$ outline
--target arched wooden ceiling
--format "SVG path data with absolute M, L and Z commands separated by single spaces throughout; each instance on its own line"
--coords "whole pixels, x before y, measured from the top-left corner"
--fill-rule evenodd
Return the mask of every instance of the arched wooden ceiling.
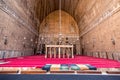
M 101 14 L 105 10 L 111 6 L 111 2 L 113 4 L 118 1 L 120 0 L 104 0 L 106 1 L 102 0 L 61 0 L 61 7 L 62 10 L 67 12 L 68 13 L 75 19 L 79 26 L 84 24 L 86 21 L 86 20 L 90 18 L 90 16 L 92 17 L 90 21 L 92 21 L 93 18 L 97 18 L 97 16 L 95 16 Z M 35 0 L 35 10 L 37 18 L 39 18 L 40 22 L 40 24 L 42 20 L 50 13 L 54 11 L 59 9 L 60 1 L 60 0 Z
M 99 19 L 100 19 L 106 15 L 110 13 L 110 11 L 114 10 L 120 3 L 120 0 L 61 0 L 61 8 L 64 12 L 65 11 L 73 17 L 76 21 L 80 30 L 81 33 L 81 31 L 85 33 L 89 31 L 89 29 L 92 25 L 97 24 L 98 21 L 99 23 Z M 32 9 L 29 11 L 33 11 L 34 16 L 38 19 L 39 19 L 40 24 L 46 16 L 50 13 L 54 11 L 59 9 L 60 0 L 20 0 L 21 2 L 23 1 L 24 5 L 26 1 L 26 3 L 29 8 L 27 9 Z
M 36 11 L 35 9 L 37 17 L 39 18 L 40 22 L 50 13 L 54 11 L 59 9 L 60 4 L 60 0 L 36 0 L 35 4 L 36 2 L 36 9 L 35 7 Z M 75 12 L 75 10 L 79 2 L 83 0 L 61 0 L 61 9 L 69 13 L 70 15 L 74 16 Z

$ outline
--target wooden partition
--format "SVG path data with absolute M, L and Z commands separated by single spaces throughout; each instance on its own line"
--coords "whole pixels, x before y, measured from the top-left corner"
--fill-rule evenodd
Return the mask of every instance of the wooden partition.
M 120 74 L 120 71 L 106 71 L 107 74 Z
M 74 71 L 50 71 L 50 73 L 54 74 L 58 73 L 56 74 L 71 74 L 76 72 Z
M 40 70 L 37 69 L 33 70 L 23 70 L 22 69 L 21 74 L 46 74 L 46 71 L 44 70 Z
M 101 71 L 93 70 L 83 70 L 85 71 L 80 70 L 76 72 L 78 73 L 76 74 L 102 74 L 102 72 Z
M 0 74 L 17 74 L 19 72 L 16 70 L 3 70 L 5 71 L 0 71 Z
M 52 58 L 52 54 L 53 54 L 55 59 L 57 55 L 55 54 L 58 54 L 58 58 L 61 58 L 61 54 L 63 54 L 62 58 L 63 57 L 64 59 L 65 55 L 65 52 L 67 56 L 69 59 L 71 54 L 72 58 L 74 58 L 73 51 L 73 45 L 46 45 L 46 50 L 45 59 L 46 57 L 47 59 L 49 54 L 51 59 Z M 49 49 L 48 50 L 48 48 L 49 48 Z

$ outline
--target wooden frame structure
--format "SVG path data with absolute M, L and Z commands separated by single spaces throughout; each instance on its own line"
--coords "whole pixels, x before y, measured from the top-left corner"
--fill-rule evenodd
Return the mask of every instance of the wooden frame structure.
M 71 53 L 72 58 L 74 58 L 74 55 L 73 55 L 73 45 L 46 45 L 45 47 L 46 47 L 46 54 L 45 54 L 45 58 L 48 58 L 48 54 L 50 54 L 50 58 L 52 58 L 52 52 L 53 52 L 54 55 L 54 58 L 56 58 L 56 54 L 57 54 L 57 52 L 58 52 L 58 58 L 61 58 L 61 52 L 64 52 L 62 53 L 63 54 L 63 58 L 65 57 L 65 49 L 67 51 L 67 53 L 69 53 L 67 56 L 69 59 L 70 55 L 69 55 Z M 70 53 L 68 52 L 68 49 L 70 50 Z M 63 49 L 63 51 L 61 51 Z M 58 51 L 56 51 L 57 49 Z M 54 50 L 52 51 L 52 50 Z M 48 53 L 48 52 L 50 52 Z M 48 49 L 49 48 L 49 49 Z

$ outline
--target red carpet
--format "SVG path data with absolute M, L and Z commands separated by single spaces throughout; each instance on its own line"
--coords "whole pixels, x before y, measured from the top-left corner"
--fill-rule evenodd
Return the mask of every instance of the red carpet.
M 35 56 L 29 56 L 23 57 L 13 58 L 7 59 L 5 60 L 10 62 L 5 64 L 0 64 L 0 67 L 41 67 L 46 64 L 64 64 L 62 63 L 70 64 L 74 64 L 72 63 L 77 64 L 90 64 L 97 67 L 98 68 L 120 68 L 120 62 L 113 60 L 104 59 L 100 58 L 96 58 L 87 56 L 75 56 L 75 57 L 74 59 L 68 58 L 70 59 L 66 58 L 60 58 L 62 59 L 54 58 L 49 58 L 45 59 L 44 56 L 45 55 L 39 55 Z

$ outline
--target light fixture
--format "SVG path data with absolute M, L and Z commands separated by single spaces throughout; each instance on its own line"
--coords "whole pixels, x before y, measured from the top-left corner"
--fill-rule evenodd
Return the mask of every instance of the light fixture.
M 24 40 L 26 40 L 26 37 L 24 37 Z
M 6 44 L 8 43 L 7 36 L 4 36 L 4 45 L 8 45 Z
M 25 49 L 26 45 L 25 47 L 25 42 L 23 42 L 23 46 Z
M 114 38 L 111 38 L 112 44 L 115 45 L 115 41 Z
M 59 44 L 61 44 L 61 35 L 62 37 L 61 28 L 61 0 L 59 0 L 59 37 L 58 35 L 59 39 Z
M 60 34 L 59 32 L 59 36 L 62 36 L 61 32 Z
M 79 38 L 76 39 L 79 40 Z
M 31 42 L 33 42 L 33 39 L 31 39 Z
M 36 44 L 39 42 L 36 40 L 35 43 Z
M 42 37 L 41 39 L 43 40 L 45 38 Z

